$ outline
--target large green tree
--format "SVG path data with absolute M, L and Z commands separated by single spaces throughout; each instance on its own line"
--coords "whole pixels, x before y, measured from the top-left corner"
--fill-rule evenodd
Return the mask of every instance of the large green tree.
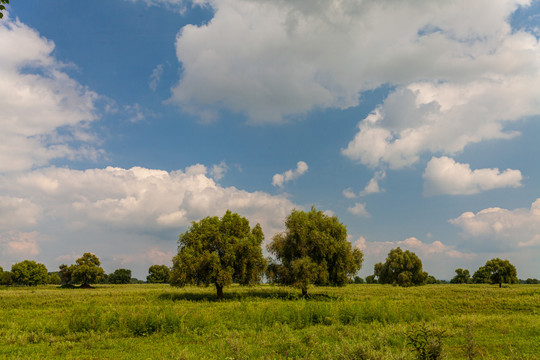
M 404 251 L 399 247 L 390 251 L 386 259 L 385 263 L 377 263 L 374 267 L 374 275 L 378 278 L 378 282 L 382 284 L 392 284 L 407 287 L 417 285 L 423 285 L 427 282 L 428 274 L 422 270 L 422 263 L 419 257 L 414 252 Z
M 101 265 L 99 258 L 95 255 L 91 253 L 84 253 L 82 257 L 76 260 L 76 264 L 73 265 L 72 274 L 73 282 L 80 283 L 82 288 L 91 288 L 90 284 L 94 284 L 98 282 L 100 278 L 104 275 L 104 271 Z
M 514 284 L 519 283 L 517 276 L 517 272 L 515 266 L 511 264 L 508 260 L 503 260 L 499 258 L 495 258 L 486 262 L 485 267 L 486 271 L 489 275 L 489 279 L 492 284 L 499 284 L 499 288 L 504 283 Z
M 11 276 L 13 283 L 22 285 L 26 285 L 33 286 L 47 283 L 48 271 L 44 264 L 29 260 L 25 260 L 23 261 L 12 265 L 11 272 Z
M 337 216 L 329 216 L 313 207 L 309 212 L 293 210 L 285 222 L 286 231 L 276 235 L 268 246 L 268 251 L 275 256 L 268 267 L 267 276 L 271 282 L 287 285 L 291 285 L 300 288 L 303 296 L 307 296 L 308 289 L 311 284 L 324 285 L 342 286 L 349 282 L 360 269 L 363 261 L 363 253 L 358 249 L 353 249 L 347 238 L 346 226 L 339 222 Z
M 233 281 L 243 285 L 250 285 L 260 282 L 266 263 L 262 253 L 261 245 L 264 238 L 262 230 L 258 223 L 252 230 L 246 218 L 228 210 L 222 218 L 214 217 L 207 217 L 197 222 L 193 222 L 190 228 L 184 233 L 180 235 L 178 243 L 179 247 L 178 253 L 173 259 L 173 267 L 170 279 L 171 286 L 184 286 L 188 284 L 207 285 L 215 285 L 218 299 L 223 299 L 223 287 L 230 285 Z
M 455 284 L 467 284 L 472 282 L 469 270 L 467 269 L 465 269 L 459 268 L 455 270 L 456 274 L 450 281 L 450 283 Z
M 168 283 L 169 281 L 170 274 L 170 270 L 168 266 L 164 265 L 153 265 L 149 267 L 148 271 L 149 275 L 147 277 L 147 282 L 150 283 Z
M 472 282 L 476 284 L 479 284 L 490 283 L 490 273 L 486 267 L 482 266 L 473 274 L 472 278 Z

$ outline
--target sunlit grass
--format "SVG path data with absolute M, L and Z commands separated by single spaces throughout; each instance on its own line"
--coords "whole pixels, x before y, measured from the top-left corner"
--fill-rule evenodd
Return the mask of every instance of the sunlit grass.
M 15 359 L 73 358 L 96 359 L 274 359 L 297 358 L 328 359 L 414 359 L 405 336 L 413 324 L 424 323 L 432 329 L 444 330 L 443 344 L 447 359 L 464 359 L 467 342 L 473 340 L 477 359 L 537 359 L 540 352 L 540 285 L 517 285 L 500 289 L 496 286 L 480 285 L 434 285 L 412 288 L 402 288 L 378 285 L 350 285 L 343 288 L 312 288 L 308 299 L 301 298 L 298 290 L 286 287 L 262 286 L 247 288 L 235 286 L 226 289 L 224 301 L 216 301 L 215 289 L 193 287 L 178 289 L 165 285 L 101 285 L 92 290 L 80 289 L 60 289 L 54 286 L 0 288 L 0 358 Z

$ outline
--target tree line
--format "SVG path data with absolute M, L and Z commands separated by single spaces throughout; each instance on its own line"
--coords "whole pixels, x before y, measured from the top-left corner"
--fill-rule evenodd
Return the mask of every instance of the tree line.
M 285 221 L 285 231 L 274 236 L 266 248 L 273 257 L 265 258 L 261 250 L 264 237 L 261 226 L 257 224 L 252 228 L 246 218 L 228 210 L 222 217 L 207 217 L 191 224 L 190 228 L 178 237 L 178 254 L 172 259 L 173 264 L 171 269 L 165 265 L 151 265 L 146 281 L 150 283 L 169 283 L 174 286 L 198 285 L 215 286 L 217 298 L 223 298 L 223 289 L 234 282 L 243 285 L 255 285 L 265 280 L 270 283 L 298 287 L 306 297 L 310 286 L 341 286 L 353 282 L 365 282 L 356 275 L 362 266 L 364 254 L 358 249 L 353 248 L 347 237 L 346 227 L 334 216 L 330 216 L 312 207 L 310 211 L 293 210 Z M 99 283 L 122 284 L 140 282 L 132 277 L 129 269 L 118 269 L 109 275 L 105 274 L 96 255 L 87 252 L 73 265 L 62 264 L 57 273 L 48 273 L 44 265 L 28 260 L 13 265 L 11 272 L 0 270 L 0 284 L 36 285 L 50 283 L 71 287 L 78 283 L 83 288 Z M 399 248 L 390 250 L 385 261 L 374 265 L 374 274 L 366 277 L 365 283 L 391 284 L 398 286 L 415 286 L 440 282 L 423 270 L 421 259 L 413 252 Z M 471 276 L 468 270 L 456 269 L 456 275 L 450 283 L 471 283 L 512 284 L 518 282 L 516 268 L 508 260 L 490 259 Z M 537 279 L 527 279 L 524 283 L 538 283 Z
M 143 281 L 133 278 L 129 269 L 117 269 L 110 274 L 106 274 L 101 266 L 101 262 L 97 256 L 91 253 L 84 253 L 83 256 L 76 260 L 75 264 L 69 265 L 63 264 L 59 266 L 59 271 L 53 272 L 49 272 L 44 264 L 31 260 L 25 260 L 12 265 L 11 271 L 4 271 L 0 266 L 0 285 L 21 285 L 32 286 L 48 284 L 59 285 L 68 288 L 78 287 L 85 288 L 91 288 L 93 284 L 118 284 L 145 283 Z M 164 265 L 153 265 L 149 267 L 146 283 L 169 283 L 170 270 L 168 266 Z

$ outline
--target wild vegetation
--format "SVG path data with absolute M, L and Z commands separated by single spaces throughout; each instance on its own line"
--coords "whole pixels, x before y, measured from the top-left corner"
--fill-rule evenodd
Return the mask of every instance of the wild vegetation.
M 242 287 L 233 284 L 224 294 L 224 300 L 217 301 L 214 287 L 192 287 L 176 288 L 162 284 L 118 285 L 97 285 L 92 289 L 63 289 L 56 286 L 0 287 L 0 359 L 66 359 L 70 358 L 99 359 L 365 359 L 418 359 L 424 345 L 448 359 L 537 359 L 540 352 L 540 285 L 493 286 L 484 284 L 452 285 L 428 285 L 420 287 L 399 287 L 388 285 L 349 284 L 344 287 L 313 287 L 306 299 L 294 288 L 266 285 Z

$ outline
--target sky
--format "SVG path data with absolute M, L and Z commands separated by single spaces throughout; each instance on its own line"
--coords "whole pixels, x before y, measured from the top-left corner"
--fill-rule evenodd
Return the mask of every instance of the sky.
M 440 279 L 452 279 L 456 268 L 468 268 L 472 273 L 492 257 L 507 259 L 516 266 L 519 279 L 540 277 L 540 0 L 415 1 L 367 0 L 115 0 L 95 2 L 65 0 L 12 0 L 0 22 L 0 266 L 6 270 L 23 259 L 37 260 L 53 271 L 90 251 L 99 257 L 106 272 L 121 268 L 131 269 L 134 277 L 145 279 L 150 264 L 170 264 L 177 250 L 178 236 L 205 216 L 222 216 L 228 208 L 263 226 L 266 244 L 284 228 L 284 220 L 292 209 L 308 210 L 313 206 L 339 218 L 347 227 L 350 243 L 364 252 L 363 278 L 396 247 L 413 251 L 421 258 L 426 272 Z

